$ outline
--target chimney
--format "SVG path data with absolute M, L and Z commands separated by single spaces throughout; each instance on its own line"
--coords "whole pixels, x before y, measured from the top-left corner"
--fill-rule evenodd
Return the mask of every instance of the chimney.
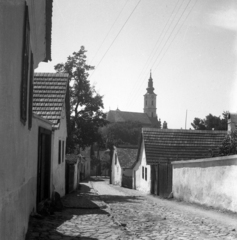
M 229 113 L 228 116 L 228 132 L 234 131 L 237 127 L 237 113 Z

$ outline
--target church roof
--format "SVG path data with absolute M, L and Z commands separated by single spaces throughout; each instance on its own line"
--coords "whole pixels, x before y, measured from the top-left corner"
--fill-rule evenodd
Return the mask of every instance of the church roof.
M 146 128 L 142 128 L 142 138 L 144 142 L 147 164 L 151 165 L 153 164 L 157 164 L 161 162 L 174 161 L 185 160 L 198 159 L 210 157 L 218 154 L 218 149 L 227 133 L 226 131 L 194 130 L 182 130 L 164 129 Z M 140 142 L 139 150 L 140 152 L 141 144 Z
M 128 112 L 117 110 L 110 110 L 107 114 L 107 120 L 110 122 L 127 122 L 129 121 L 136 122 L 134 121 L 139 122 L 146 125 L 152 125 L 152 122 L 149 117 L 146 113 L 132 112 Z

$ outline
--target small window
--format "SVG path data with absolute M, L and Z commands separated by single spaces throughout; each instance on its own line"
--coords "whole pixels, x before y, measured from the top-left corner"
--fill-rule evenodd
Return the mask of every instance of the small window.
M 20 104 L 20 118 L 22 122 L 25 126 L 27 118 L 27 96 L 28 80 L 29 60 L 30 40 L 30 32 L 29 21 L 28 8 L 26 4 L 25 7 L 24 25 L 23 40 L 22 59 L 22 66 L 21 85 L 21 92 L 20 97 L 21 95 Z
M 115 152 L 115 166 L 117 163 L 117 154 Z
M 65 144 L 65 141 L 62 141 L 62 162 L 64 162 L 65 149 L 65 145 L 64 147 Z
M 29 95 L 29 99 L 28 116 L 28 128 L 31 129 L 32 125 L 32 114 L 33 98 L 33 84 L 34 72 L 34 68 L 33 53 L 31 52 L 30 69 L 30 76 L 29 91 L 30 89 Z
M 147 168 L 145 168 L 145 180 L 147 180 Z
M 62 163 L 61 162 L 61 140 L 59 140 L 58 145 L 58 164 Z
M 142 165 L 142 177 L 144 180 L 144 167 Z

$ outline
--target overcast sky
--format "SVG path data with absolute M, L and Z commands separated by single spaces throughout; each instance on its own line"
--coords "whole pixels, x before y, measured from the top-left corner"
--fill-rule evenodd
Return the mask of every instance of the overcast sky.
M 88 63 L 96 67 L 89 78 L 100 94 L 104 96 L 105 111 L 119 109 L 124 111 L 143 112 L 143 96 L 146 92 L 150 70 L 151 68 L 155 92 L 157 96 L 157 114 L 162 122 L 166 119 L 169 128 L 177 129 L 185 128 L 185 114 L 188 109 L 187 128 L 191 128 L 191 123 L 195 117 L 203 118 L 210 113 L 219 116 L 224 111 L 237 112 L 237 0 L 118 0 L 54 0 L 53 4 L 52 49 L 52 63 L 41 63 L 36 71 L 41 72 L 54 72 L 54 65 L 61 62 L 65 62 L 68 56 L 79 50 L 82 45 L 87 49 Z

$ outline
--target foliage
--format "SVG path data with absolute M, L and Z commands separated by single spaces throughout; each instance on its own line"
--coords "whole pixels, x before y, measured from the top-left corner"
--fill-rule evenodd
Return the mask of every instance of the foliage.
M 114 122 L 116 123 L 111 123 L 104 127 L 100 130 L 102 135 L 104 139 L 108 144 L 107 145 L 111 144 L 117 145 L 121 144 L 122 145 L 137 145 L 138 143 L 141 132 L 142 124 L 138 122 Z
M 89 71 L 95 68 L 86 63 L 86 49 L 82 46 L 78 52 L 73 52 L 72 56 L 67 57 L 67 62 L 58 64 L 54 67 L 57 72 L 65 72 L 69 74 L 69 85 L 70 107 L 70 121 L 68 124 L 67 152 L 73 152 L 76 145 L 78 145 L 83 148 L 86 146 L 90 146 L 93 142 L 100 140 L 100 134 L 98 133 L 98 129 L 106 124 L 105 115 L 102 110 L 103 108 L 103 96 L 99 95 L 96 91 L 94 87 L 90 85 L 90 81 L 88 79 Z
M 196 118 L 193 121 L 193 123 L 191 123 L 192 127 L 196 130 L 213 130 L 211 129 L 218 130 L 227 130 L 227 118 L 228 112 L 224 112 L 222 113 L 223 117 L 221 118 L 220 116 L 218 117 L 211 114 L 207 115 L 204 119 Z
M 96 156 L 92 155 L 91 158 L 91 168 L 93 168 L 99 166 L 101 161 L 100 162 L 100 158 L 99 160 Z
M 237 130 L 233 131 L 231 131 L 231 132 L 227 134 L 222 143 L 221 147 L 219 149 L 219 154 L 223 156 L 237 154 Z

